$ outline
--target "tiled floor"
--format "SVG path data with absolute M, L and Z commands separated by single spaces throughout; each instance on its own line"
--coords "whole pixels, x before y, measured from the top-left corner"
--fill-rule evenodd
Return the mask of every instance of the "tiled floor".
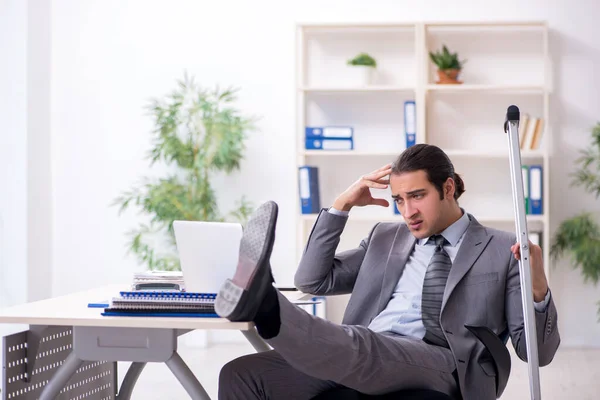
M 540 369 L 540 377 L 542 389 L 542 399 L 547 400 L 593 400 L 600 399 L 600 349 L 567 349 L 561 348 L 552 363 L 548 366 Z M 179 351 L 182 357 L 199 378 L 213 400 L 217 398 L 217 381 L 219 370 L 225 363 L 234 358 L 253 351 L 249 344 L 223 344 L 203 349 L 180 345 Z M 132 396 L 132 400 L 169 399 L 188 399 L 189 397 L 167 367 L 163 364 L 149 364 L 144 371 L 140 378 Z M 513 367 L 510 380 L 502 399 L 519 400 L 525 400 L 530 399 L 529 390 L 529 379 L 527 365 L 513 355 Z M 120 379 L 124 374 L 125 368 L 120 369 Z M 119 367 L 128 366 L 124 364 Z

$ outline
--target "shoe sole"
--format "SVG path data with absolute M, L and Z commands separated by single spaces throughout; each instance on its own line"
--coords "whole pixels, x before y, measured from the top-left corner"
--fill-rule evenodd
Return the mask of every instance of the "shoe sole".
M 221 288 L 215 302 L 215 312 L 221 317 L 234 321 L 247 321 L 252 319 L 260 305 L 260 301 L 253 301 L 249 297 L 249 293 L 261 295 L 272 282 L 272 274 L 269 280 L 263 279 L 254 279 L 261 268 L 270 268 L 269 260 L 271 255 L 274 239 L 278 208 L 275 202 L 267 202 L 260 206 L 253 214 L 244 230 L 240 244 L 238 264 L 233 279 L 227 279 Z

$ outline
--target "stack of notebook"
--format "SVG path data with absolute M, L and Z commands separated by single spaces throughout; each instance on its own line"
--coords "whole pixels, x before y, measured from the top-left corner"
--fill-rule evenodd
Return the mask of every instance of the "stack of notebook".
M 120 292 L 119 296 L 112 299 L 107 309 L 106 307 L 102 315 L 111 316 L 151 316 L 196 317 L 216 317 L 214 306 L 216 294 L 211 294 L 195 293 L 176 291 L 132 291 L 128 292 Z

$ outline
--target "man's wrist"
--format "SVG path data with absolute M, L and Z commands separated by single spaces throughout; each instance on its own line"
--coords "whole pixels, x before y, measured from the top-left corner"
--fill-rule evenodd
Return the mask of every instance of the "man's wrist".
M 327 211 L 331 214 L 338 215 L 336 216 L 348 217 L 349 213 L 349 212 L 336 209 L 335 207 L 330 207 Z
M 334 203 L 332 207 L 337 210 L 339 211 L 348 212 L 351 210 L 352 206 L 347 203 L 346 204 L 343 200 L 337 199 Z
M 536 303 L 540 303 L 543 302 L 546 297 L 548 293 L 549 289 L 547 286 L 545 289 L 539 290 L 534 290 L 533 293 L 534 300 Z
M 550 291 L 548 287 L 548 290 L 543 300 L 539 302 L 535 301 L 534 302 L 534 307 L 537 312 L 546 312 L 547 308 L 550 298 Z

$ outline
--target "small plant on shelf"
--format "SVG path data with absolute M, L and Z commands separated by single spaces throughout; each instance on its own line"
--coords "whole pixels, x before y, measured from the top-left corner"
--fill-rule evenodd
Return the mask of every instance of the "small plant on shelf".
M 377 66 L 377 62 L 373 57 L 366 53 L 362 52 L 357 55 L 353 58 L 347 61 L 347 65 L 351 68 L 352 73 L 359 76 L 354 78 L 362 85 L 368 85 L 373 83 L 375 79 L 375 75 Z
M 361 53 L 352 59 L 348 60 L 348 65 L 355 66 L 364 66 L 369 67 L 376 68 L 377 66 L 376 60 L 373 57 L 366 53 Z
M 550 255 L 555 260 L 566 254 L 570 255 L 572 268 L 580 268 L 585 282 L 591 281 L 595 286 L 600 279 L 600 227 L 598 223 L 598 215 L 588 212 L 584 212 L 562 221 L 555 234 L 551 246 Z M 594 195 L 596 199 L 600 199 L 600 122 L 592 130 L 592 145 L 587 149 L 580 151 L 580 157 L 576 160 L 577 170 L 571 174 L 572 180 L 570 185 L 582 187 L 589 193 Z M 598 302 L 598 314 L 600 322 L 600 302 Z
M 446 45 L 443 45 L 441 51 L 433 52 L 429 52 L 430 60 L 438 67 L 437 72 L 439 80 L 438 83 L 445 84 L 459 84 L 463 82 L 458 80 L 458 76 L 462 70 L 466 60 L 459 60 L 458 53 L 451 53 L 448 49 Z

